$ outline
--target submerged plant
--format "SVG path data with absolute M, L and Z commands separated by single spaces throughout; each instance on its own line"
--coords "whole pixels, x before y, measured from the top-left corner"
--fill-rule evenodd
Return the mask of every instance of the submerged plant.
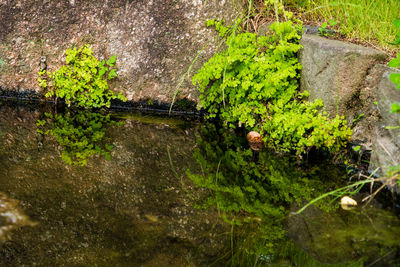
M 79 107 L 88 108 L 93 108 L 110 107 L 112 99 L 119 99 L 126 102 L 126 97 L 120 93 L 117 96 L 113 91 L 109 89 L 108 81 L 115 79 L 117 75 L 116 69 L 114 68 L 116 60 L 116 55 L 112 56 L 109 60 L 103 60 L 99 61 L 93 54 L 92 50 L 87 44 L 78 49 L 76 48 L 66 50 L 66 64 L 59 69 L 53 72 L 43 70 L 39 71 L 39 76 L 38 80 L 39 86 L 47 92 L 44 96 L 49 97 L 63 98 L 68 106 L 74 105 Z
M 270 32 L 265 36 L 259 36 L 253 33 L 244 32 L 238 27 L 232 29 L 223 25 L 221 21 L 212 20 L 207 22 L 207 26 L 214 26 L 222 37 L 226 38 L 227 49 L 216 54 L 207 62 L 203 66 L 193 78 L 194 84 L 199 84 L 201 106 L 207 110 L 209 119 L 218 117 L 231 127 L 244 126 L 248 129 L 260 132 L 268 146 L 282 152 L 295 151 L 298 155 L 307 151 L 312 147 L 324 148 L 332 152 L 338 152 L 349 140 L 352 132 L 348 127 L 344 117 L 337 116 L 333 119 L 329 119 L 326 113 L 319 112 L 323 106 L 321 99 L 313 103 L 305 100 L 309 92 L 300 93 L 298 80 L 301 66 L 297 58 L 297 53 L 301 47 L 300 42 L 302 28 L 299 22 L 293 19 L 291 13 L 282 10 L 277 6 L 278 15 L 282 12 L 287 21 L 273 23 L 270 27 Z M 278 1 L 271 1 L 276 5 Z

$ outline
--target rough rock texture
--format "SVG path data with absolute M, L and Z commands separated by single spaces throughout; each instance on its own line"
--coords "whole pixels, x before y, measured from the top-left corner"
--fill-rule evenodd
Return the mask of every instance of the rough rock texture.
M 387 172 L 388 166 L 400 164 L 400 130 L 389 130 L 385 128 L 388 126 L 399 126 L 400 122 L 400 115 L 390 113 L 390 108 L 393 102 L 400 102 L 400 91 L 395 89 L 395 85 L 391 82 L 389 77 L 391 73 L 400 71 L 385 66 L 385 71 L 378 88 L 378 109 L 379 109 L 381 118 L 378 123 L 376 129 L 376 136 L 371 157 L 370 169 L 372 170 L 379 166 L 381 169 L 381 174 L 385 174 Z
M 194 71 L 214 53 L 216 42 L 210 42 L 217 36 L 214 30 L 205 28 L 205 19 L 221 18 L 232 21 L 238 13 L 230 0 L 208 0 L 206 4 L 200 0 L 154 0 L 144 1 L 122 0 L 105 1 L 61 0 L 0 0 L 0 88 L 12 90 L 22 90 L 33 89 L 39 91 L 36 81 L 41 56 L 45 56 L 48 69 L 55 70 L 64 62 L 64 50 L 87 43 L 91 44 L 96 56 L 108 58 L 113 54 L 117 54 L 117 66 L 119 70 L 119 81 L 115 82 L 116 89 L 125 93 L 130 100 L 152 99 L 170 103 L 177 85 L 195 57 L 203 47 L 210 43 L 204 50 L 193 68 Z M 180 96 L 193 100 L 197 100 L 197 91 L 189 81 L 182 85 Z
M 337 114 L 345 116 L 350 125 L 360 114 L 364 114 L 364 118 L 368 118 L 368 120 L 362 118 L 355 126 L 353 140 L 358 140 L 365 144 L 369 149 L 374 133 L 373 125 L 379 117 L 372 105 L 376 98 L 376 91 L 383 72 L 382 68 L 376 66 L 376 64 L 385 60 L 386 54 L 380 51 L 368 48 L 335 40 L 332 40 L 314 35 L 304 34 L 301 43 L 304 47 L 300 53 L 300 61 L 303 66 L 301 74 L 301 89 L 310 91 L 310 100 L 321 99 L 324 101 L 326 111 L 333 117 Z

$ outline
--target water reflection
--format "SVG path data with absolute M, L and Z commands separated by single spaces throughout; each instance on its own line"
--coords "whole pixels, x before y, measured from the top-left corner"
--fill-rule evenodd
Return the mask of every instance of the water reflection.
M 336 266 L 363 266 L 363 262 L 374 262 L 381 256 L 394 250 L 383 239 L 369 237 L 395 235 L 396 239 L 400 235 L 399 220 L 393 215 L 390 221 L 391 229 L 382 226 L 388 222 L 385 216 L 381 217 L 376 212 L 372 212 L 375 216 L 370 217 L 380 229 L 374 229 L 373 224 L 366 224 L 365 210 L 356 215 L 336 209 L 337 205 L 326 202 L 319 203 L 319 207 L 311 209 L 300 216 L 289 216 L 291 208 L 296 210 L 307 201 L 344 183 L 346 175 L 344 170 L 326 163 L 316 165 L 300 163 L 294 157 L 280 156 L 265 149 L 255 152 L 249 148 L 244 135 L 210 124 L 203 126 L 197 140 L 198 147 L 193 156 L 202 168 L 202 173 L 188 172 L 188 176 L 198 187 L 207 188 L 212 192 L 211 196 L 201 202 L 201 208 L 216 207 L 224 219 L 232 225 L 230 236 L 230 245 L 227 249 L 225 258 L 231 266 L 294 266 L 324 266 L 321 262 L 328 263 L 343 263 Z M 377 254 L 375 250 L 367 249 L 363 239 L 369 245 L 381 247 L 381 253 Z M 311 231 L 306 224 L 314 226 Z M 346 250 L 341 250 L 342 245 L 346 246 Z M 395 244 L 391 244 L 399 247 L 399 241 Z M 361 241 L 354 245 L 355 240 Z M 300 249 L 299 244 L 307 253 Z M 342 223 L 346 219 L 349 223 Z
M 86 165 L 89 158 L 97 154 L 103 156 L 109 161 L 111 158 L 111 151 L 113 148 L 112 141 L 106 136 L 106 132 L 110 127 L 123 125 L 123 121 L 118 122 L 112 119 L 109 114 L 101 110 L 94 112 L 87 110 L 78 110 L 66 109 L 63 113 L 53 114 L 45 112 L 43 119 L 37 120 L 36 124 L 38 127 L 37 132 L 42 135 L 51 135 L 55 137 L 58 143 L 62 148 L 62 159 L 67 163 L 71 165 Z

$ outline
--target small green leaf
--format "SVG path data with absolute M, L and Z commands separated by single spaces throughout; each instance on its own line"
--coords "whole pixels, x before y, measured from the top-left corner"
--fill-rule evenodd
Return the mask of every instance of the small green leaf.
M 393 103 L 391 107 L 391 111 L 389 112 L 394 113 L 400 113 L 400 104 L 396 102 L 394 103 Z
M 388 66 L 394 68 L 396 68 L 400 66 L 400 54 L 395 58 L 394 58 L 388 62 Z
M 389 44 L 398 45 L 400 44 L 400 38 L 396 38 L 398 39 L 395 39 L 395 41 Z
M 110 153 L 105 153 L 104 156 L 106 160 L 110 161 L 111 159 L 112 158 Z
M 396 85 L 396 89 L 400 89 L 400 73 L 392 73 L 390 76 L 390 80 Z
M 113 145 L 105 144 L 105 146 L 106 150 L 110 151 L 115 147 Z
M 107 63 L 110 65 L 110 64 L 114 64 L 116 61 L 116 55 L 113 55 L 108 61 Z
M 109 72 L 108 77 L 109 81 L 110 80 L 118 76 L 115 69 L 113 69 Z
M 395 19 L 393 22 L 393 24 L 395 27 L 400 29 L 400 19 Z
M 330 26 L 334 26 L 338 24 L 339 23 L 334 20 L 330 20 L 329 22 Z
M 102 67 L 99 71 L 99 77 L 101 77 L 105 74 L 106 70 L 103 68 Z

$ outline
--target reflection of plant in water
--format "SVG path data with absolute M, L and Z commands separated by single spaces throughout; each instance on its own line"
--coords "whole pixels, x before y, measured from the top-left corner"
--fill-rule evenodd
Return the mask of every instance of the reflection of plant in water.
M 266 149 L 256 153 L 242 145 L 246 138 L 238 136 L 224 129 L 217 129 L 213 124 L 202 128 L 201 136 L 198 140 L 198 148 L 195 152 L 194 156 L 202 168 L 202 174 L 195 174 L 188 171 L 188 176 L 194 181 L 197 186 L 210 189 L 214 195 L 209 197 L 203 205 L 204 207 L 215 206 L 222 212 L 224 218 L 233 225 L 239 225 L 246 224 L 246 228 L 253 229 L 245 231 L 243 240 L 236 244 L 237 251 L 244 251 L 248 255 L 252 255 L 254 259 L 264 258 L 272 261 L 285 243 L 285 232 L 282 222 L 288 214 L 288 208 L 293 201 L 299 203 L 304 199 L 308 200 L 334 184 L 332 177 L 318 177 L 319 168 L 310 168 L 306 171 L 300 171 L 294 157 L 278 157 Z M 342 175 L 330 174 L 339 177 Z M 234 256 L 230 261 L 235 261 Z
M 36 124 L 38 125 L 37 133 L 45 135 L 50 134 L 55 137 L 60 146 L 62 146 L 62 159 L 67 163 L 71 165 L 79 165 L 83 166 L 87 164 L 87 159 L 96 154 L 104 156 L 108 160 L 112 159 L 110 153 L 113 147 L 107 139 L 105 135 L 108 128 L 114 125 L 119 125 L 124 122 L 116 122 L 111 119 L 110 115 L 100 111 L 95 113 L 87 110 L 69 110 L 64 113 L 53 115 L 45 112 L 46 119 L 42 120 L 38 120 Z

